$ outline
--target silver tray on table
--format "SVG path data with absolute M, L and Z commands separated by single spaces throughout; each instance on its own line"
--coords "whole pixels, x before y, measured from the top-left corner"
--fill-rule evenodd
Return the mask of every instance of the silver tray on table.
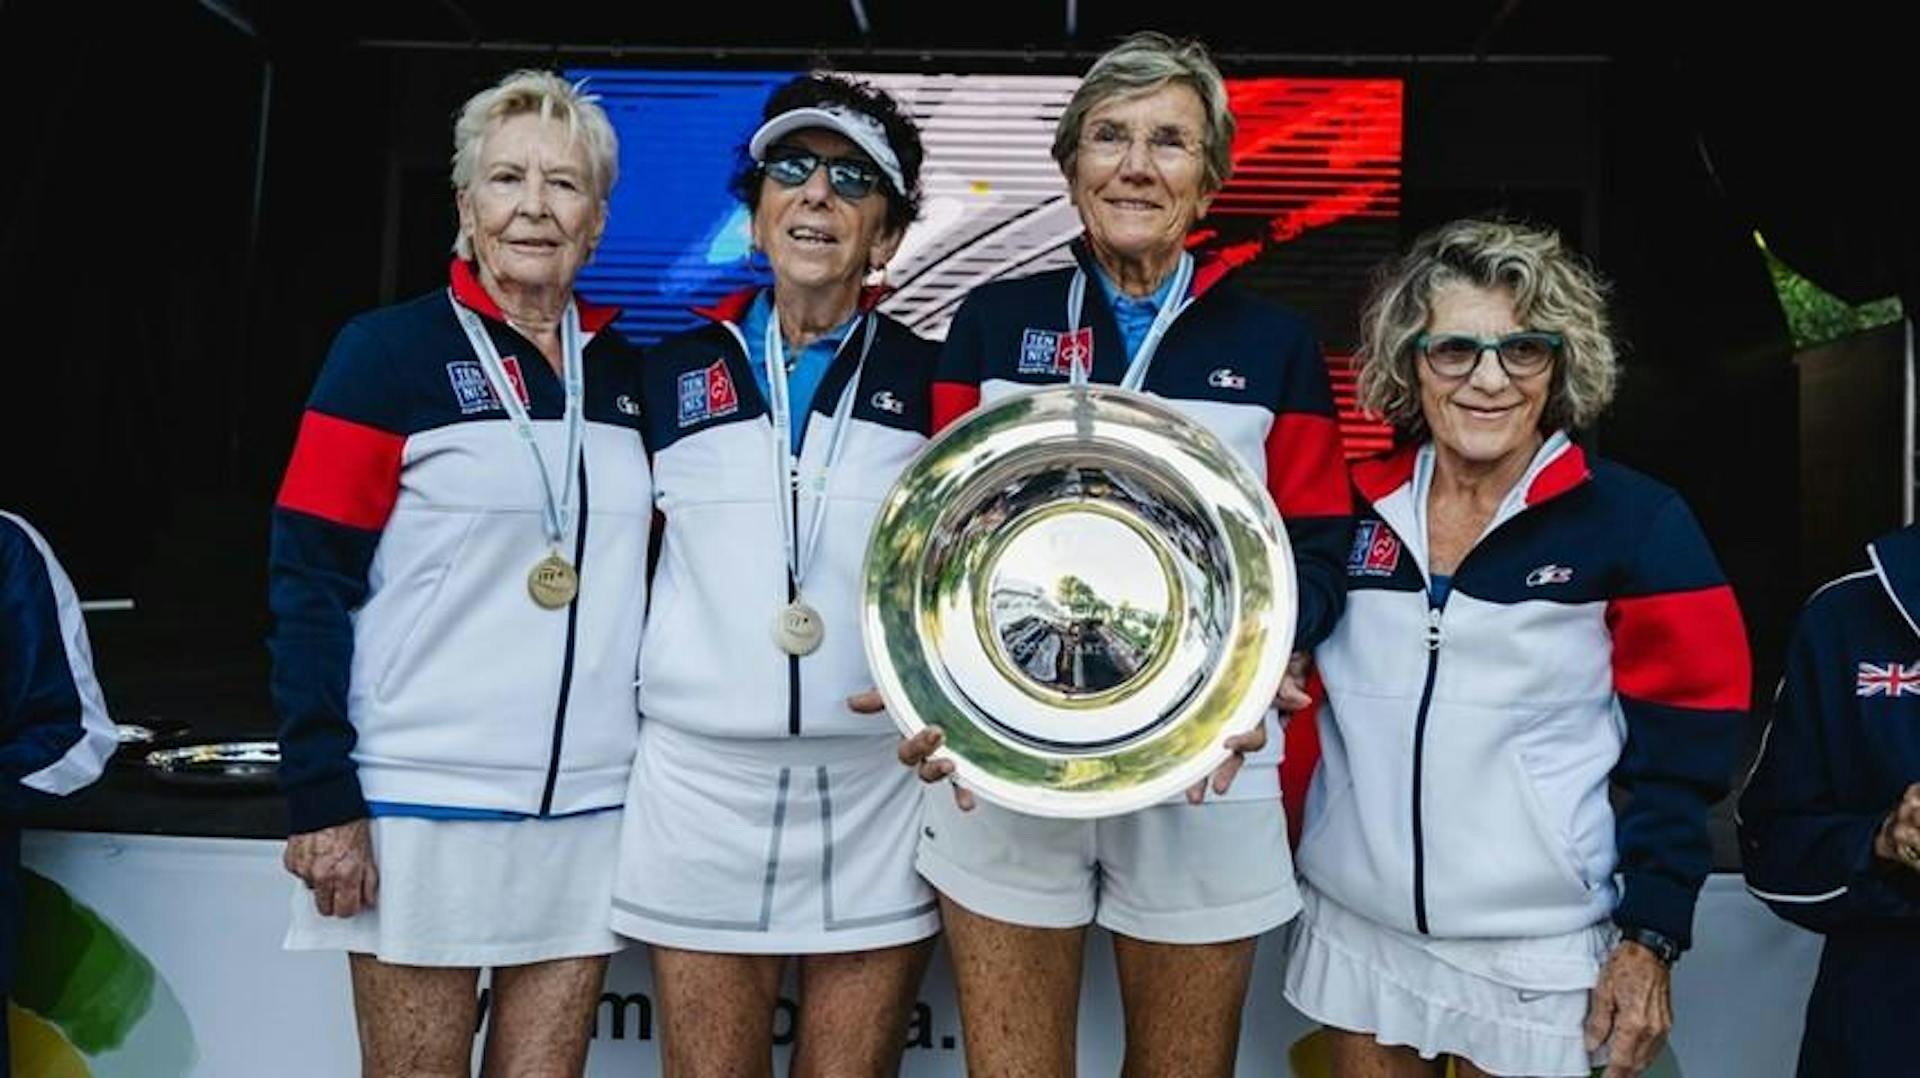
M 145 768 L 158 780 L 173 784 L 198 787 L 265 790 L 274 787 L 280 758 L 279 744 L 273 740 L 241 740 L 237 741 L 190 744 L 152 751 L 145 755 Z

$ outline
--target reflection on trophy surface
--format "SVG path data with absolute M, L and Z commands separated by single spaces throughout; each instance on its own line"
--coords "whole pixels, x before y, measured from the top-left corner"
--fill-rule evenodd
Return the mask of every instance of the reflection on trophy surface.
M 1141 668 L 1163 616 L 1150 611 L 1166 609 L 1165 587 L 1146 577 L 1129 579 L 1093 550 L 1076 556 L 1086 560 L 1087 575 L 1106 579 L 1103 587 L 1069 571 L 1058 577 L 1051 595 L 1045 586 L 1011 572 L 997 574 L 990 588 L 994 631 L 1010 659 L 1030 677 L 1071 696 L 1108 691 L 1132 678 Z M 1159 593 L 1149 597 L 1129 596 L 1124 589 L 1131 585 Z M 1119 595 L 1117 603 L 1105 597 Z M 1017 560 L 1010 550 L 1008 561 Z
M 880 689 L 903 730 L 941 725 L 963 781 L 982 794 L 1025 812 L 1083 817 L 1120 813 L 1156 800 L 1209 771 L 1224 753 L 1219 742 L 1259 721 L 1279 681 L 1291 640 L 1295 592 L 1284 528 L 1260 484 L 1213 435 L 1153 398 L 1113 387 L 1060 387 L 1023 394 L 975 411 L 945 432 L 910 466 L 882 506 L 868 550 L 863 632 Z

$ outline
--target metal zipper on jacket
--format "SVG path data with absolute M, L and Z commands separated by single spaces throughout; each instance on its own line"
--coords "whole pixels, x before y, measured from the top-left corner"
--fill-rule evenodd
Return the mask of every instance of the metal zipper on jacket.
M 801 732 L 800 683 L 800 655 L 788 654 L 789 689 L 788 731 L 791 736 L 798 736 Z M 789 489 L 793 518 L 797 522 L 799 511 L 797 485 L 790 476 Z M 787 577 L 788 602 L 792 603 L 799 597 L 790 568 Z M 825 506 L 816 506 L 816 512 L 824 512 Z
M 1436 678 L 1437 666 L 1442 639 L 1441 619 L 1442 608 L 1432 605 L 1429 599 L 1425 645 L 1427 652 L 1427 666 L 1424 684 L 1416 715 L 1413 752 L 1412 801 L 1413 897 L 1416 928 L 1422 935 L 1429 932 L 1424 883 L 1424 846 L 1422 800 L 1422 786 L 1425 727 Z
M 789 688 L 788 731 L 789 735 L 798 736 L 801 731 L 800 687 L 800 655 L 788 655 Z M 730 321 L 719 322 L 734 339 L 744 363 L 751 367 L 752 355 L 744 336 L 736 324 Z M 798 491 L 791 475 L 788 482 L 793 518 L 798 519 Z M 787 602 L 791 603 L 799 597 L 790 566 L 787 577 Z
M 1422 800 L 1425 732 L 1435 683 L 1440 650 L 1443 643 L 1442 617 L 1443 605 L 1433 604 L 1430 579 L 1427 594 L 1428 603 L 1427 624 L 1424 641 L 1427 652 L 1427 669 L 1416 716 L 1414 735 L 1411 817 L 1412 824 L 1413 898 L 1416 928 L 1422 934 L 1429 934 L 1425 886 L 1425 863 Z M 1499 533 L 1534 506 L 1523 505 L 1503 518 L 1496 512 L 1496 521 L 1481 534 L 1448 576 L 1456 582 L 1470 560 L 1486 548 Z
M 550 814 L 559 769 L 564 736 L 565 722 L 572 684 L 576 645 L 577 624 L 580 596 L 578 591 L 568 606 L 566 635 L 558 699 L 554 720 L 548 770 L 540 808 L 540 816 Z M 579 463 L 578 478 L 580 503 L 573 564 L 577 572 L 585 574 L 584 554 L 588 528 L 589 512 L 586 459 L 584 452 Z
M 800 694 L 800 655 L 788 655 L 789 690 L 788 735 L 797 736 L 801 731 Z M 743 334 L 736 324 L 730 321 L 721 321 L 720 325 L 733 337 L 744 363 L 751 367 L 752 355 Z M 793 519 L 798 520 L 798 491 L 792 475 L 787 478 Z M 790 565 L 787 574 L 787 602 L 792 603 L 799 597 Z M 778 318 L 775 312 L 772 317 Z

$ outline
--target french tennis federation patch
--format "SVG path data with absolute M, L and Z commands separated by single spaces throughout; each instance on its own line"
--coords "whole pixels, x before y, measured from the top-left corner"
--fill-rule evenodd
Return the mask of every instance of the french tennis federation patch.
M 1349 575 L 1357 575 L 1383 577 L 1392 575 L 1397 568 L 1402 549 L 1399 538 L 1381 521 L 1363 521 L 1357 525 L 1347 567 Z
M 1082 327 L 1069 333 L 1030 328 L 1024 329 L 1017 367 L 1019 373 L 1070 376 L 1076 364 L 1091 373 L 1093 341 L 1091 327 Z
M 733 413 L 738 409 L 738 396 L 724 359 L 716 359 L 708 368 L 682 373 L 678 379 L 678 424 L 681 428 Z
M 454 361 L 445 365 L 460 412 L 464 415 L 503 409 L 478 360 L 467 359 Z M 502 357 L 501 364 L 516 394 L 524 405 L 529 399 L 521 369 L 515 356 Z

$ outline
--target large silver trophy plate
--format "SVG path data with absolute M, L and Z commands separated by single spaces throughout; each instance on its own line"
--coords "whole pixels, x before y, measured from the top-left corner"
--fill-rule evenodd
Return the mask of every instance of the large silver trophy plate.
M 866 554 L 863 635 L 868 658 L 890 713 L 907 735 L 937 724 L 962 786 L 1029 815 L 1088 818 L 1120 814 L 1162 800 L 1206 776 L 1228 756 L 1222 741 L 1259 723 L 1276 693 L 1291 647 L 1297 597 L 1291 553 L 1282 521 L 1259 481 L 1215 435 L 1157 399 L 1109 386 L 1038 389 L 977 409 L 940 434 L 907 468 L 881 507 Z

